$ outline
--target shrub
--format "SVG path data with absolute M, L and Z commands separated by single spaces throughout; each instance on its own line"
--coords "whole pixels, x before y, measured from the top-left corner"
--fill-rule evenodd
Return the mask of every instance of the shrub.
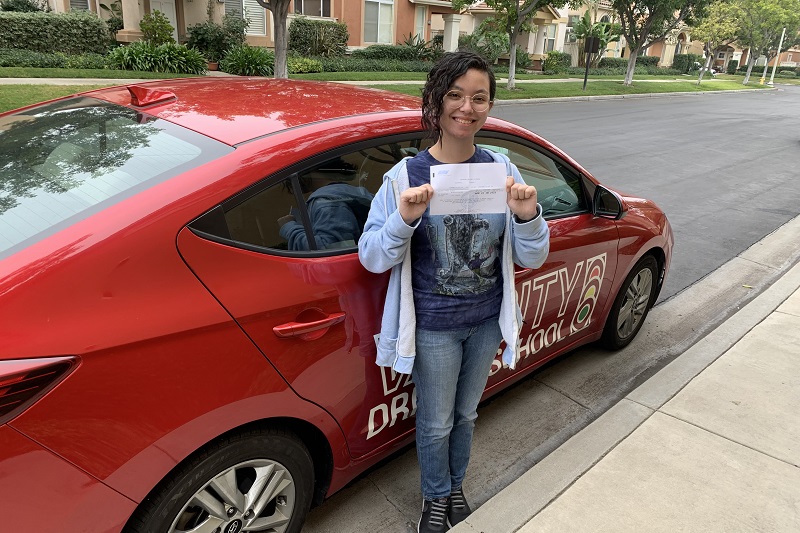
M 225 49 L 225 42 L 223 27 L 211 21 L 207 21 L 202 23 L 191 26 L 187 28 L 188 37 L 187 46 L 196 50 L 204 56 L 207 61 L 217 62 L 223 57 Z
M 302 57 L 290 56 L 287 58 L 288 66 L 288 71 L 290 74 L 313 73 L 323 72 L 323 68 L 322 63 L 318 60 Z
M 49 11 L 49 6 L 46 2 L 42 2 L 39 0 L 2 0 L 0 3 L 0 11 L 15 12 L 34 12 Z
M 655 56 L 641 56 L 637 58 L 637 66 L 639 65 L 647 67 L 649 66 L 656 67 L 661 59 Z
M 109 67 L 127 70 L 136 70 L 158 72 L 169 72 L 195 74 L 203 74 L 206 69 L 206 61 L 199 52 L 186 46 L 173 43 L 166 43 L 158 46 L 142 41 L 119 47 L 107 54 Z
M 516 68 L 523 69 L 527 69 L 531 67 L 532 61 L 528 53 L 521 47 L 517 44 L 515 63 Z
M 226 51 L 236 46 L 244 44 L 246 40 L 246 31 L 251 19 L 244 18 L 240 15 L 227 14 L 223 16 L 222 25 L 224 36 L 224 43 Z
M 418 59 L 418 55 L 417 50 L 413 47 L 405 45 L 388 45 L 376 44 L 363 49 L 356 50 L 350 55 L 355 58 L 372 59 L 389 59 L 405 61 L 413 61 Z
M 604 57 L 600 59 L 597 67 L 601 69 L 606 68 L 616 68 L 627 69 L 628 62 L 628 58 L 622 58 Z
M 251 76 L 271 76 L 274 71 L 274 54 L 265 48 L 253 47 L 246 45 L 240 45 L 230 49 L 220 63 L 220 70 L 234 75 Z
M 15 49 L 0 49 L 0 67 L 19 67 L 42 68 L 61 68 L 65 67 L 65 60 L 64 56 L 51 53 L 43 53 L 34 51 Z
M 499 57 L 509 50 L 509 38 L 507 33 L 498 27 L 495 21 L 491 18 L 486 18 L 472 34 L 459 35 L 458 46 L 459 50 L 470 50 L 480 55 L 490 64 L 495 63 Z
M 543 72 L 548 73 L 563 72 L 571 66 L 571 61 L 572 59 L 570 54 L 554 50 L 547 53 L 547 56 L 543 63 Z
M 346 24 L 319 20 L 315 20 L 299 17 L 291 22 L 288 33 L 288 49 L 304 56 L 312 56 L 333 57 L 342 56 L 346 53 L 349 34 Z
M 408 61 L 368 59 L 348 57 L 337 57 L 333 58 L 321 57 L 315 57 L 322 64 L 323 72 L 383 72 L 387 71 L 402 72 L 429 72 L 434 64 L 429 61 Z
M 61 55 L 65 60 L 65 68 L 76 69 L 105 69 L 107 66 L 107 57 L 99 54 L 90 53 L 77 55 L 69 55 L 58 53 L 55 55 Z
M 140 28 L 143 34 L 143 40 L 148 43 L 157 46 L 168 43 L 175 43 L 173 35 L 174 30 L 165 14 L 158 10 L 152 12 L 145 15 L 140 22 Z
M 0 48 L 17 48 L 46 53 L 51 52 L 63 52 L 69 54 L 79 54 L 89 52 L 105 54 L 108 48 L 108 32 L 106 24 L 98 16 L 86 12 L 76 11 L 65 13 L 32 13 L 0 12 Z
M 415 52 L 415 56 L 412 60 L 434 61 L 438 60 L 444 53 L 442 46 L 434 41 L 426 42 L 421 36 L 409 33 L 408 37 L 404 38 L 403 43 L 397 43 L 413 48 Z
M 797 74 L 793 71 L 789 70 L 783 70 L 785 71 L 778 72 L 776 73 L 776 77 L 787 78 L 795 78 Z
M 107 26 L 108 30 L 112 37 L 115 37 L 118 32 L 124 28 L 124 23 L 123 18 L 115 15 L 111 15 L 106 21 Z
M 730 60 L 727 65 L 726 72 L 727 74 L 731 75 L 735 74 L 736 71 L 738 67 L 738 60 Z
M 687 73 L 693 70 L 697 70 L 695 67 L 695 63 L 703 63 L 703 57 L 696 54 L 676 54 L 673 59 L 672 68 L 678 70 L 683 74 Z

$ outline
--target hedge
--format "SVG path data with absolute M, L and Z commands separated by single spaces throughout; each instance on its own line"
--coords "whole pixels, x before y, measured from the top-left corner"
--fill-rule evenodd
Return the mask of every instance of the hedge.
M 695 63 L 703 63 L 703 58 L 701 55 L 693 54 L 675 54 L 673 61 L 672 68 L 679 70 L 684 74 L 696 69 L 695 67 Z
M 357 49 L 352 52 L 351 57 L 355 58 L 372 59 L 382 59 L 406 61 L 414 61 L 418 59 L 418 52 L 416 48 L 408 45 L 386 45 L 378 44 L 369 46 L 363 49 Z
M 304 56 L 312 56 L 335 57 L 342 56 L 346 53 L 349 34 L 346 24 L 319 20 L 315 20 L 299 17 L 291 21 L 288 32 L 288 49 Z
M 387 60 L 366 59 L 354 57 L 336 57 L 332 58 L 324 57 L 315 57 L 314 59 L 320 62 L 324 72 L 384 72 L 388 71 L 401 72 L 429 72 L 435 63 L 426 61 L 409 61 Z
M 571 65 L 572 58 L 570 54 L 553 50 L 548 53 L 543 63 L 543 71 L 546 73 L 562 72 L 569 68 Z
M 622 58 L 604 57 L 599 60 L 598 67 L 602 69 L 605 68 L 622 68 L 626 69 L 628 64 L 628 58 Z
M 93 69 L 105 69 L 107 64 L 105 56 L 98 54 L 91 53 L 76 55 L 70 55 L 58 52 L 50 54 L 26 50 L 14 49 L 0 49 L 0 66 L 7 67 L 50 68 Z
M 0 48 L 24 49 L 39 52 L 63 52 L 69 54 L 79 54 L 91 52 L 105 54 L 109 44 L 109 34 L 106 24 L 97 16 L 87 12 L 76 11 L 65 13 L 38 13 L 0 12 Z

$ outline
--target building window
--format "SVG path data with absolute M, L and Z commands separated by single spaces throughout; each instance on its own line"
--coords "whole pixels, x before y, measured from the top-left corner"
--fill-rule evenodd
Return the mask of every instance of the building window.
M 720 59 L 725 59 L 725 52 L 720 52 L 717 58 Z
M 294 7 L 295 5 L 294 13 L 307 16 L 324 17 L 331 17 L 330 0 L 294 0 Z
M 85 11 L 89 11 L 89 5 L 88 0 L 70 0 L 69 5 L 71 11 L 76 11 L 80 10 Z
M 425 41 L 426 20 L 427 12 L 427 6 L 416 6 L 415 11 L 415 35 Z
M 365 0 L 364 31 L 364 42 L 373 43 L 393 44 L 393 0 Z
M 791 53 L 789 53 L 787 58 L 787 62 L 792 62 L 793 54 Z
M 244 16 L 250 20 L 249 24 L 246 30 L 246 35 L 262 36 L 266 36 L 266 13 L 264 8 L 255 0 L 225 0 L 225 15 Z
M 556 24 L 553 24 L 545 26 L 545 36 L 544 49 L 545 53 L 548 52 L 553 51 L 555 47 L 555 38 L 556 34 L 557 26 Z

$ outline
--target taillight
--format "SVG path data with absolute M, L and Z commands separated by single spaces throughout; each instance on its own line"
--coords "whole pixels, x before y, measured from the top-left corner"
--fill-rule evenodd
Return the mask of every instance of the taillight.
M 49 358 L 0 361 L 0 424 L 6 423 L 21 413 L 51 389 L 67 375 L 77 365 L 78 359 L 74 357 L 53 357 Z

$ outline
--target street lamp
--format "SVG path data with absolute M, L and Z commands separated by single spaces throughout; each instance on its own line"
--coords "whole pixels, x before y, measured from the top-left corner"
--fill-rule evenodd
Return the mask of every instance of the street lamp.
M 777 53 L 768 85 L 773 85 L 775 75 L 780 56 L 781 48 L 784 39 L 786 27 L 784 27 L 777 51 Z

